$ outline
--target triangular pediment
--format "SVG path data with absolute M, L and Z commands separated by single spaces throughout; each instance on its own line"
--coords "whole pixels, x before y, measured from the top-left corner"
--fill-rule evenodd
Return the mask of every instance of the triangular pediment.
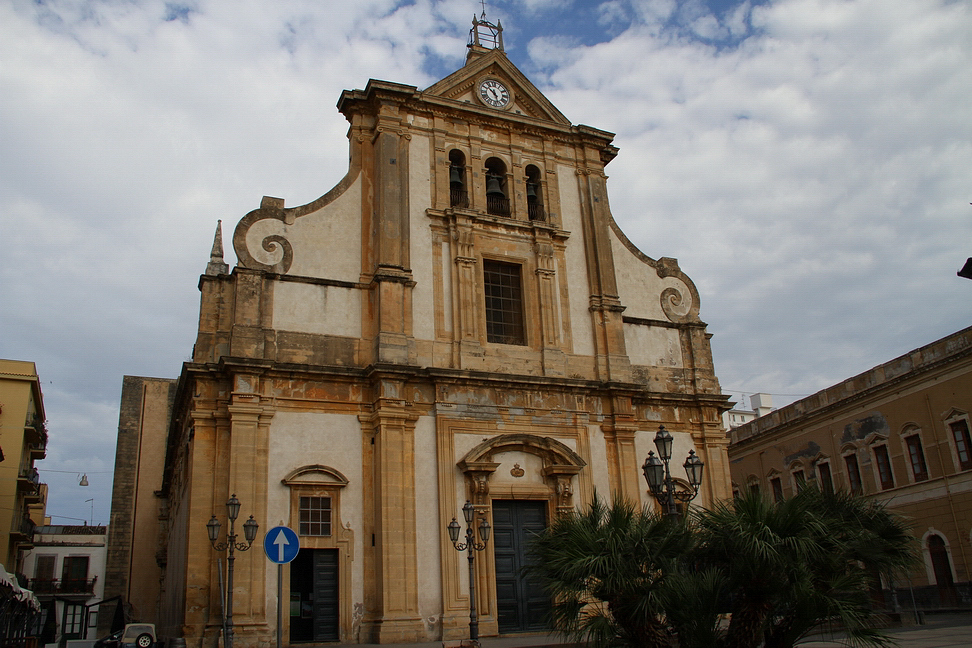
M 470 104 L 480 109 L 495 111 L 499 114 L 521 115 L 570 127 L 571 122 L 512 64 L 501 49 L 493 49 L 477 57 L 470 58 L 465 66 L 424 90 L 421 94 L 426 97 L 434 96 L 452 100 L 465 104 Z M 479 84 L 488 79 L 493 79 L 503 84 L 509 91 L 511 96 L 509 105 L 499 108 L 487 105 L 479 97 Z

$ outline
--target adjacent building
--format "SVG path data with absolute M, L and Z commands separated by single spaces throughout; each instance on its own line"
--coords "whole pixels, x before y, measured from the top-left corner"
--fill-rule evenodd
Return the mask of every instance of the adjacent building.
M 139 590 L 141 620 L 157 622 L 162 637 L 184 637 L 193 645 L 212 645 L 221 627 L 224 553 L 211 548 L 206 523 L 215 515 L 227 537 L 226 501 L 234 495 L 242 505 L 235 532 L 252 516 L 262 530 L 251 551 L 236 552 L 233 594 L 236 643 L 245 646 L 266 645 L 276 635 L 276 606 L 282 603 L 284 642 L 395 643 L 465 638 L 470 604 L 466 556 L 453 548 L 446 527 L 468 500 L 493 531 L 486 550 L 478 555 L 474 589 L 482 636 L 542 630 L 549 600 L 522 573 L 527 539 L 557 514 L 618 493 L 637 502 L 652 502 L 639 469 L 661 424 L 675 436 L 675 466 L 693 449 L 706 464 L 698 506 L 729 496 L 728 442 L 720 415 L 728 406 L 717 381 L 697 290 L 673 258 L 649 258 L 629 241 L 610 214 L 605 168 L 618 153 L 610 132 L 571 123 L 505 56 L 499 26 L 476 20 L 465 66 L 426 89 L 377 79 L 341 95 L 337 108 L 349 119 L 350 169 L 337 185 L 314 202 L 292 207 L 270 196 L 237 223 L 232 240 L 239 264 L 231 271 L 223 261 L 220 234 L 200 286 L 198 339 L 173 391 L 166 381 L 126 382 L 120 423 L 106 596 Z M 277 598 L 277 570 L 259 547 L 265 529 L 286 524 L 298 534 L 302 549 L 283 573 L 283 602 Z
M 43 398 L 35 365 L 32 361 L 0 360 L 0 559 L 7 572 L 23 575 L 23 556 L 33 545 L 34 525 L 43 523 L 43 505 L 47 487 L 41 483 L 34 461 L 45 458 L 48 439 Z
M 972 328 L 967 328 L 731 430 L 730 458 L 734 490 L 759 491 L 777 499 L 789 496 L 811 482 L 825 490 L 843 489 L 875 498 L 913 521 L 916 538 L 921 542 L 923 564 L 907 581 L 895 586 L 914 586 L 915 603 L 924 607 L 972 605 L 972 442 L 970 438 L 970 415 L 972 411 Z M 898 597 L 901 603 L 910 604 L 912 591 Z
M 733 404 L 732 409 L 728 410 L 723 413 L 723 423 L 725 428 L 729 430 L 749 422 L 772 411 L 773 411 L 772 398 L 770 394 L 763 393 L 749 394 L 749 402 L 751 409 L 747 409 L 744 404 L 745 396 L 741 398 L 739 403 Z
M 29 588 L 39 600 L 44 611 L 37 621 L 34 633 L 47 643 L 64 645 L 69 640 L 92 640 L 98 638 L 97 624 L 98 604 L 103 600 L 105 567 L 107 548 L 107 528 L 103 526 L 57 525 L 42 525 L 35 528 L 33 550 L 26 555 L 23 568 L 29 579 Z

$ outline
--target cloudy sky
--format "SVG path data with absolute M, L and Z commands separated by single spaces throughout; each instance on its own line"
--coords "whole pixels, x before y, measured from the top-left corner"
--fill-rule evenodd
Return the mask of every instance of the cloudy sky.
M 972 324 L 972 282 L 955 275 L 972 251 L 972 6 L 963 0 L 490 0 L 486 16 L 503 21 L 507 55 L 572 122 L 615 132 L 620 154 L 608 168 L 612 213 L 629 236 L 649 257 L 674 256 L 700 290 L 718 375 L 727 394 L 769 393 L 782 405 Z M 370 77 L 426 87 L 462 65 L 471 18 L 483 8 L 473 0 L 181 0 L 7 0 L 0 3 L 0 357 L 35 361 L 42 380 L 51 438 L 41 477 L 52 487 L 48 509 L 57 523 L 107 522 L 122 375 L 176 377 L 192 349 L 198 312 L 197 278 L 206 267 L 217 219 L 224 219 L 227 260 L 232 266 L 231 231 L 265 194 L 299 205 L 321 196 L 344 176 L 347 164 L 346 122 L 334 107 L 342 89 L 363 88 Z M 77 486 L 84 472 L 92 486 Z

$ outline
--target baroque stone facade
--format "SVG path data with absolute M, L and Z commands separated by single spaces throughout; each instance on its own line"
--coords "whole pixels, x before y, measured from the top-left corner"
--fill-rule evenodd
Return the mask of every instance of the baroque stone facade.
M 200 284 L 201 304 L 197 342 L 176 390 L 159 493 L 165 512 L 165 559 L 157 618 L 161 634 L 211 646 L 220 628 L 218 555 L 209 547 L 205 524 L 215 512 L 225 522 L 225 501 L 234 493 L 243 504 L 238 523 L 253 515 L 263 531 L 281 523 L 299 532 L 302 552 L 284 575 L 284 641 L 413 642 L 466 637 L 469 605 L 466 557 L 453 549 L 445 527 L 468 499 L 495 532 L 478 559 L 476 594 L 483 636 L 540 629 L 545 603 L 519 573 L 527 528 L 540 528 L 558 512 L 585 505 L 596 492 L 651 503 L 640 469 L 659 424 L 674 433 L 676 463 L 693 448 L 706 464 L 699 506 L 729 495 L 727 440 L 720 418 L 728 399 L 720 394 L 696 289 L 672 258 L 651 259 L 631 245 L 609 212 L 605 167 L 618 153 L 608 132 L 571 124 L 506 57 L 503 51 L 473 44 L 464 67 L 427 89 L 371 79 L 364 90 L 344 91 L 337 106 L 349 121 L 350 167 L 344 179 L 314 203 L 292 207 L 270 196 L 239 222 L 232 237 L 239 264 L 228 273 L 218 247 Z M 276 568 L 255 545 L 236 557 L 233 609 L 237 644 L 266 646 L 276 634 Z

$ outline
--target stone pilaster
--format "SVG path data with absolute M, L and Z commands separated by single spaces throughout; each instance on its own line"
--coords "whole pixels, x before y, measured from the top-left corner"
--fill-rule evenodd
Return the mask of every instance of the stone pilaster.
M 374 609 L 367 611 L 362 623 L 362 636 L 369 641 L 379 643 L 402 643 L 424 641 L 426 637 L 424 623 L 419 611 L 416 534 L 414 429 L 417 418 L 403 397 L 404 383 L 394 378 L 377 378 L 374 387 L 377 394 L 372 415 L 365 422 L 372 430 L 374 442 L 372 473 L 374 512 L 374 560 L 375 588 Z

